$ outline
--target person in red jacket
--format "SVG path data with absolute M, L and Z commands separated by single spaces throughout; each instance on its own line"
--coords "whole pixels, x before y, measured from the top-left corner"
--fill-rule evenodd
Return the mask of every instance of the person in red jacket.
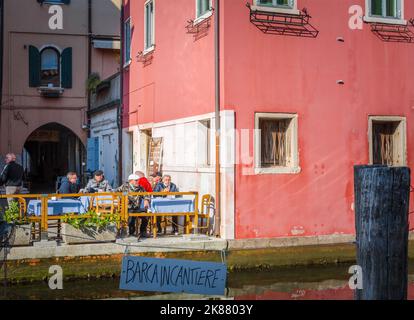
M 147 178 L 146 178 L 144 173 L 140 171 L 138 171 L 134 173 L 140 177 L 139 182 L 138 182 L 140 186 L 142 186 L 145 190 L 147 192 L 153 192 L 153 188 L 152 188 L 151 184 Z
M 144 173 L 140 171 L 136 171 L 135 174 L 140 178 L 138 182 L 139 185 L 144 188 L 146 192 L 153 192 L 153 188 L 152 188 L 151 184 L 147 178 L 146 178 Z M 158 233 L 162 233 L 161 223 L 157 218 L 157 225 Z

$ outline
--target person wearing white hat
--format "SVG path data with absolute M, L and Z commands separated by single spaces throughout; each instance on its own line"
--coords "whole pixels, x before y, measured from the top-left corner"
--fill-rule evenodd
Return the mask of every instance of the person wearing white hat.
M 145 198 L 142 196 L 128 196 L 128 212 L 135 213 L 146 212 L 149 207 L 149 198 Z M 140 177 L 135 174 L 131 174 L 128 178 L 128 182 L 117 188 L 116 192 L 128 193 L 133 192 L 133 193 L 140 192 L 145 192 L 145 189 L 139 185 L 139 181 Z M 148 218 L 142 216 L 141 220 L 140 233 L 140 237 L 149 237 L 146 231 L 148 224 Z M 128 222 L 129 230 L 129 235 L 133 236 L 136 232 L 136 217 L 130 217 Z M 142 201 L 144 201 L 144 209 L 141 208 Z

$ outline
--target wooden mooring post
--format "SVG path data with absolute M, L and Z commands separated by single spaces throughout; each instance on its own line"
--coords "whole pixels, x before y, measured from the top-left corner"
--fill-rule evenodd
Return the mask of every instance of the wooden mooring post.
M 355 297 L 358 300 L 407 300 L 408 262 L 409 205 L 410 189 L 410 169 L 406 167 L 368 166 L 355 166 L 354 171 L 357 258 L 357 265 L 362 269 L 362 289 L 357 289 Z

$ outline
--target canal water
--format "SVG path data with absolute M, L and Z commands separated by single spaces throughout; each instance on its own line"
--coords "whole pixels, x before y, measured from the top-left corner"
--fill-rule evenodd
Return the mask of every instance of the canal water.
M 0 284 L 0 300 L 14 300 L 19 299 L 32 300 L 55 299 L 59 300 L 66 299 L 128 299 L 132 300 L 149 299 L 201 299 L 270 300 L 352 300 L 354 294 L 347 284 L 350 276 L 348 273 L 349 265 L 337 265 L 333 266 L 296 267 L 284 268 L 270 271 L 266 270 L 257 270 L 246 272 L 233 272 L 229 274 L 227 284 L 226 295 L 221 297 L 208 297 L 199 295 L 179 294 L 168 294 L 144 292 L 127 292 L 119 290 L 119 277 L 101 279 L 69 281 L 63 281 L 63 290 L 50 290 L 46 282 L 23 285 L 16 285 L 5 288 Z M 410 262 L 408 299 L 414 300 L 414 264 Z

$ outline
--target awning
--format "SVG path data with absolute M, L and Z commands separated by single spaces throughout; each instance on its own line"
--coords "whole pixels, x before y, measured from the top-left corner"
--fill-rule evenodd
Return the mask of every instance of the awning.
M 116 50 L 120 50 L 121 46 L 120 45 L 120 40 L 93 40 L 93 44 L 94 48 L 101 49 L 107 49 Z

